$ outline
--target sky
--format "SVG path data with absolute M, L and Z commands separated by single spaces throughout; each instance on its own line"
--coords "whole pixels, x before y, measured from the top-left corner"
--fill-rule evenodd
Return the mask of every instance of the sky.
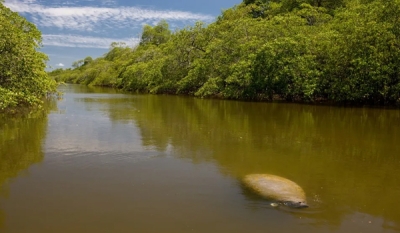
M 49 56 L 48 67 L 51 69 L 71 67 L 73 62 L 89 56 L 94 58 L 104 55 L 112 42 L 124 42 L 130 46 L 137 45 L 144 24 L 155 25 L 162 20 L 167 20 L 172 31 L 193 24 L 197 21 L 208 23 L 213 22 L 223 9 L 227 9 L 242 2 L 242 0 L 175 0 L 171 1 L 155 0 L 5 0 L 5 5 L 14 11 L 18 12 L 28 20 L 34 23 L 42 33 L 43 43 L 41 50 Z

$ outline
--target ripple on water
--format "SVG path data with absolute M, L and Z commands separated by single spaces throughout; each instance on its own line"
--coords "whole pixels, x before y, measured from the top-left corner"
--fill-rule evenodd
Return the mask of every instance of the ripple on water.
M 152 151 L 134 151 L 130 152 L 110 151 L 83 151 L 71 149 L 64 149 L 64 150 L 48 152 L 46 154 L 46 158 L 44 163 L 49 164 L 53 166 L 70 167 L 78 168 L 83 169 L 94 167 L 113 166 L 124 164 L 135 163 L 161 156 L 160 152 Z

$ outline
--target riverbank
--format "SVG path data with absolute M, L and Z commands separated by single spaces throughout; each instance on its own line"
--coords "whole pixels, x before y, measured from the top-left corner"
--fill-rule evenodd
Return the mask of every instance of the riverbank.
M 73 68 L 55 70 L 49 73 L 55 80 L 86 85 L 112 86 L 128 91 L 141 93 L 189 95 L 204 98 L 215 98 L 256 101 L 280 101 L 310 103 L 322 103 L 359 106 L 364 105 L 400 107 L 400 101 L 400 33 L 396 17 L 400 11 L 400 2 L 376 0 L 368 3 L 351 1 L 339 7 L 327 5 L 323 7 L 303 4 L 290 8 L 282 2 L 247 4 L 243 3 L 223 12 L 214 23 L 207 25 L 199 22 L 192 26 L 172 32 L 167 22 L 163 21 L 154 26 L 144 25 L 140 44 L 134 47 L 128 47 L 123 44 L 113 43 L 108 53 L 97 59 L 87 57 L 74 63 Z

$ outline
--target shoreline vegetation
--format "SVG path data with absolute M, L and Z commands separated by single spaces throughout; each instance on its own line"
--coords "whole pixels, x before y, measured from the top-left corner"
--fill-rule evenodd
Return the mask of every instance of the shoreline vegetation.
M 0 112 L 14 113 L 25 112 L 29 109 L 36 108 L 40 108 L 43 104 L 43 99 L 56 92 L 57 83 L 45 72 L 47 57 L 45 54 L 37 51 L 41 46 L 41 32 L 31 23 L 17 13 L 4 6 L 2 0 L 0 0 Z
M 78 84 L 116 87 L 127 91 L 157 94 L 172 94 L 189 95 L 205 98 L 218 98 L 257 101 L 272 101 L 277 99 L 292 102 L 384 106 L 400 107 L 400 0 L 269 0 L 246 0 L 240 4 L 226 10 L 212 23 L 208 25 L 198 22 L 194 25 L 173 32 L 164 20 L 154 26 L 144 25 L 139 45 L 130 47 L 120 43 L 112 43 L 109 51 L 103 56 L 96 59 L 88 57 L 73 63 L 73 68 L 65 69 L 56 69 L 48 74 L 57 81 Z

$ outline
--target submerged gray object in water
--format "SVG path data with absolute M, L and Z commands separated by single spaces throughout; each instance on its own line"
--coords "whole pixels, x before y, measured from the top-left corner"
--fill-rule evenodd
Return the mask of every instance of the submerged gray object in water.
M 301 187 L 294 182 L 285 178 L 274 175 L 266 174 L 251 174 L 245 176 L 243 180 L 246 186 L 253 190 L 260 195 L 268 199 L 280 202 L 287 206 L 297 208 L 301 208 L 308 207 L 306 202 L 306 198 L 305 193 Z

